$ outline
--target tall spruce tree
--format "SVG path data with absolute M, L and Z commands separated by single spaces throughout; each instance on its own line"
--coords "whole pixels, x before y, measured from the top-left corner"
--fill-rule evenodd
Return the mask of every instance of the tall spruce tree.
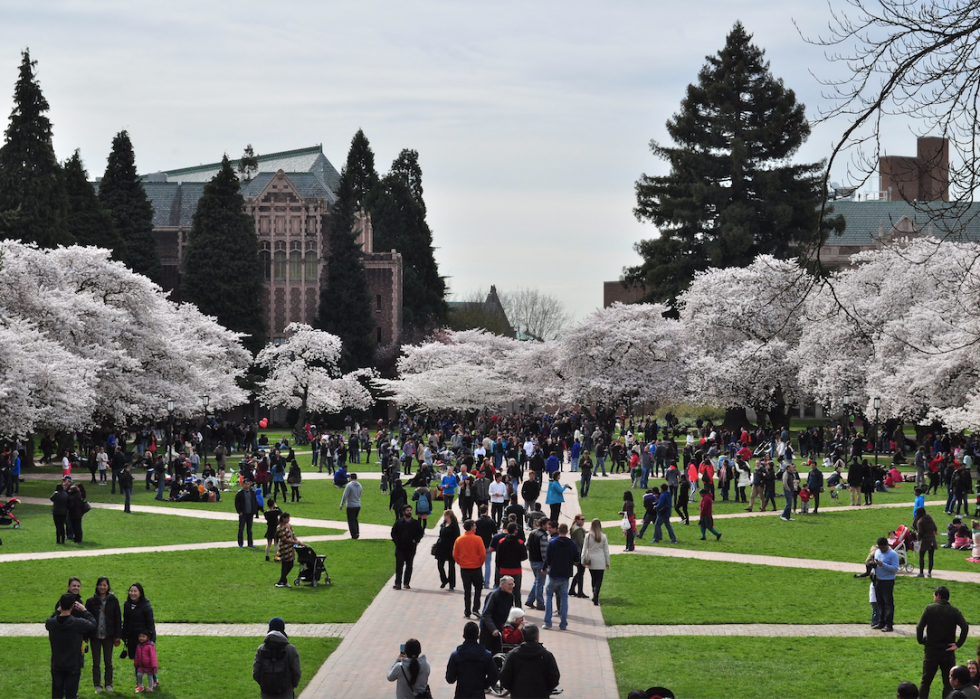
M 785 259 L 796 256 L 803 245 L 812 243 L 828 224 L 819 223 L 820 182 L 817 175 L 823 164 L 790 164 L 789 159 L 810 135 L 803 104 L 797 103 L 794 93 L 772 75 L 762 50 L 751 43 L 751 37 L 738 21 L 727 38 L 725 47 L 715 56 L 708 56 L 695 84 L 689 85 L 680 110 L 666 123 L 674 148 L 651 141 L 651 151 L 671 165 L 670 175 L 656 177 L 643 174 L 636 184 L 637 206 L 633 212 L 638 220 L 655 223 L 661 236 L 634 245 L 644 262 L 625 271 L 626 282 L 646 284 L 646 300 L 672 303 L 700 269 L 746 266 L 761 252 Z
M 111 217 L 103 208 L 85 169 L 78 150 L 73 155 L 64 165 L 65 184 L 68 202 L 67 230 L 78 245 L 95 246 L 111 250 L 116 258 L 122 245 L 122 240 L 113 227 Z
M 327 265 L 327 280 L 321 292 L 317 327 L 340 337 L 343 345 L 341 364 L 344 371 L 372 365 L 376 345 L 371 297 L 364 269 L 363 252 L 356 239 L 355 226 L 357 216 L 363 212 L 368 195 L 378 182 L 378 176 L 374 168 L 374 156 L 363 130 L 358 130 L 352 141 L 345 166 L 342 170 L 337 193 L 338 198 L 328 217 L 329 255 Z
M 135 160 L 132 144 L 127 131 L 123 130 L 114 137 L 104 176 L 99 187 L 99 200 L 105 210 L 109 212 L 116 232 L 123 243 L 116 256 L 132 270 L 160 284 L 162 277 L 162 269 L 153 232 L 153 209 L 136 171 Z
M 194 215 L 188 242 L 183 251 L 181 293 L 183 300 L 195 303 L 203 313 L 216 317 L 219 323 L 232 330 L 249 334 L 244 344 L 255 354 L 265 343 L 265 328 L 261 303 L 263 274 L 254 222 L 244 211 L 244 202 L 238 178 L 225 154 L 219 171 L 205 186 Z
M 405 331 L 410 338 L 420 337 L 433 327 L 446 323 L 445 281 L 439 274 L 432 247 L 432 234 L 425 219 L 426 210 L 422 195 L 422 174 L 416 151 L 405 149 L 394 162 L 390 172 L 370 193 L 368 206 L 373 224 L 375 248 L 379 250 L 395 249 L 403 255 L 403 307 Z
M 14 93 L 14 105 L 6 131 L 4 144 L 0 149 L 0 213 L 6 212 L 6 224 L 0 233 L 4 238 L 36 243 L 42 247 L 71 244 L 73 240 L 66 227 L 68 204 L 63 173 L 55 155 L 52 143 L 52 125 L 47 116 L 49 105 L 42 93 L 35 74 L 36 61 L 30 59 L 29 49 L 22 52 L 22 60 Z
M 248 144 L 245 148 L 242 156 L 239 161 L 237 169 L 240 180 L 244 182 L 250 182 L 258 170 L 258 157 L 254 152 L 252 145 Z

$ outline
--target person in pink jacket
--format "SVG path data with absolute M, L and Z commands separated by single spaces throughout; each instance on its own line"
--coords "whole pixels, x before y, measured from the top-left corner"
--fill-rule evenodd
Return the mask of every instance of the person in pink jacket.
M 140 633 L 139 642 L 134 658 L 137 677 L 137 685 L 135 689 L 136 693 L 147 692 L 152 692 L 157 683 L 155 679 L 158 667 L 155 646 L 146 633 Z

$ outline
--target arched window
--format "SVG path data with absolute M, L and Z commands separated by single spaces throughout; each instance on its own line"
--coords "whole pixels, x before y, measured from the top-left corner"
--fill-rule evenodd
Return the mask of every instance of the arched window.
M 260 258 L 263 270 L 264 278 L 265 281 L 271 281 L 272 265 L 272 259 L 270 251 L 266 250 L 262 250 L 260 253 Z
M 308 251 L 305 256 L 305 264 L 306 268 L 305 275 L 307 283 L 316 283 L 318 274 L 318 260 L 316 252 Z
M 274 257 L 274 278 L 276 282 L 286 281 L 286 255 L 285 251 L 280 250 L 275 252 Z
M 303 265 L 303 261 L 302 254 L 298 251 L 293 250 L 290 254 L 289 258 L 290 264 L 289 276 L 291 281 L 298 282 L 302 281 Z

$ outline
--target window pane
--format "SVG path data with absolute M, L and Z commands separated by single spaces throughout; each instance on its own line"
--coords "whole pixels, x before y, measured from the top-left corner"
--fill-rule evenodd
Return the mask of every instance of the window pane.
M 274 273 L 275 281 L 286 281 L 286 253 L 282 251 L 276 251 L 274 258 Z
M 297 251 L 290 252 L 290 281 L 302 281 L 303 263 L 302 254 Z
M 307 252 L 305 257 L 306 269 L 306 283 L 314 283 L 317 281 L 318 265 L 317 257 L 315 252 Z

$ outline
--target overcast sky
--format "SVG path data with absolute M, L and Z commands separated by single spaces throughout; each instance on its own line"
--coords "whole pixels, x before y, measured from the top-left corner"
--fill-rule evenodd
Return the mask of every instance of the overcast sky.
M 22 48 L 29 47 L 51 109 L 56 153 L 64 161 L 78 147 L 92 177 L 102 174 L 114 133 L 129 130 L 140 172 L 179 168 L 238 156 L 248 142 L 261 154 L 321 144 L 339 171 L 354 133 L 362 127 L 371 142 L 382 174 L 403 147 L 418 149 L 437 260 L 453 292 L 463 294 L 495 283 L 500 291 L 530 285 L 560 296 L 578 319 L 602 305 L 602 281 L 617 279 L 623 267 L 639 262 L 631 245 L 657 231 L 633 218 L 634 182 L 642 173 L 663 174 L 666 168 L 648 152 L 649 139 L 666 140 L 664 123 L 679 107 L 687 83 L 694 82 L 706 56 L 720 50 L 735 21 L 740 19 L 768 56 L 773 73 L 793 89 L 812 115 L 823 105 L 816 77 L 833 74 L 821 50 L 802 41 L 792 21 L 814 35 L 825 28 L 831 12 L 824 3 L 800 0 L 657 2 L 272 2 L 47 2 L 4 0 L 0 12 L 0 106 L 8 114 Z M 817 128 L 798 156 L 803 161 L 821 160 L 845 124 L 834 123 Z M 889 152 L 915 154 L 914 136 L 899 130 Z

